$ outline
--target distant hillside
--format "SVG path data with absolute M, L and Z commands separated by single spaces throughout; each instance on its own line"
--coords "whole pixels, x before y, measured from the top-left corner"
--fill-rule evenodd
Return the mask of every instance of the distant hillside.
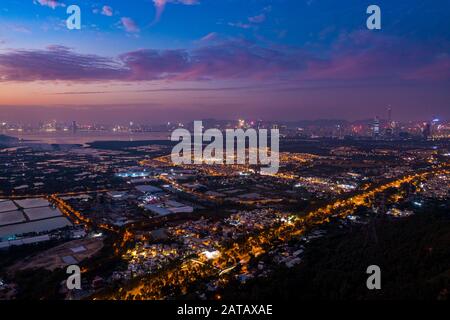
M 20 140 L 17 138 L 1 134 L 0 135 L 0 143 L 16 143 Z

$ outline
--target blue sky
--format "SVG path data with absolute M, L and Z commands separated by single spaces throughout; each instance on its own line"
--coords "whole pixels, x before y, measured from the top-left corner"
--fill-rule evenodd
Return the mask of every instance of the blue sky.
M 77 4 L 82 10 L 83 31 L 76 33 L 64 29 L 63 24 L 66 18 L 65 7 L 59 5 L 53 9 L 47 5 L 42 5 L 36 0 L 3 0 L 1 6 L 0 17 L 1 25 L 8 27 L 2 33 L 2 37 L 10 38 L 13 46 L 26 46 L 53 41 L 60 44 L 75 42 L 75 46 L 80 46 L 93 39 L 104 40 L 108 50 L 121 51 L 127 46 L 136 47 L 147 45 L 160 48 L 181 47 L 185 48 L 209 33 L 214 32 L 223 36 L 236 37 L 243 37 L 257 41 L 265 40 L 288 45 L 300 46 L 313 42 L 330 42 L 341 33 L 364 28 L 366 18 L 365 9 L 375 1 L 346 0 L 341 1 L 325 0 L 199 0 L 190 5 L 168 2 L 158 22 L 154 23 L 156 9 L 153 0 L 141 0 L 125 1 L 121 0 L 95 1 L 86 0 L 70 1 L 60 1 L 63 5 Z M 383 10 L 383 32 L 419 40 L 434 38 L 449 38 L 450 30 L 450 2 L 445 0 L 428 1 L 422 0 L 399 0 L 395 1 L 376 1 Z M 134 21 L 140 30 L 134 39 L 125 39 L 131 35 L 122 29 L 120 21 L 121 17 L 128 17 Z M 112 8 L 112 16 L 101 15 L 103 5 Z M 262 17 L 257 24 L 248 20 L 253 17 Z M 118 40 L 122 41 L 120 47 L 111 43 Z M 36 35 L 31 40 L 30 33 Z

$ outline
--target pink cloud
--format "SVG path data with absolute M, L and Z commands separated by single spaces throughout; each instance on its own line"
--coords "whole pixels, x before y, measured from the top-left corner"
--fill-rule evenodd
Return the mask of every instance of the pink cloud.
M 196 5 L 200 3 L 199 0 L 153 0 L 156 11 L 154 22 L 155 23 L 159 21 L 164 11 L 165 7 L 168 3 L 178 4 L 189 5 Z
M 121 22 L 126 31 L 131 33 L 135 33 L 140 32 L 140 30 L 136 23 L 131 18 L 127 17 L 122 17 L 121 20 Z
M 112 16 L 113 14 L 113 10 L 110 6 L 104 5 L 102 8 L 101 14 L 107 16 Z
M 57 8 L 58 7 L 65 7 L 65 4 L 58 0 L 34 0 L 32 1 L 36 4 L 40 4 L 40 5 L 49 7 L 53 9 Z

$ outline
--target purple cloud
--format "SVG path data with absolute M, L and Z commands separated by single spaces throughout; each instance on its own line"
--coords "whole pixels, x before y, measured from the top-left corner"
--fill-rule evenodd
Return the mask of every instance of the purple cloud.
M 122 25 L 125 29 L 128 32 L 132 33 L 136 33 L 140 32 L 140 30 L 136 23 L 135 24 L 134 20 L 128 17 L 122 17 L 121 20 Z
M 75 53 L 68 48 L 61 46 L 50 46 L 45 50 L 15 50 L 0 55 L 0 81 L 93 81 L 119 79 L 126 76 L 122 66 L 118 65 L 114 60 L 94 55 L 84 55 Z
M 434 59 L 430 64 L 428 64 L 406 73 L 406 79 L 418 80 L 423 79 L 428 79 L 436 81 L 444 81 L 450 79 L 450 55 L 442 55 L 444 56 L 439 56 Z
M 397 80 L 426 80 L 433 81 L 436 77 L 436 73 L 430 72 L 431 69 L 437 72 L 437 64 L 441 69 L 439 78 L 450 80 L 450 69 L 446 59 L 440 59 L 439 51 L 447 52 L 449 43 L 446 48 L 434 47 L 409 42 L 400 38 L 378 35 L 365 30 L 342 35 L 333 45 L 326 57 L 308 60 L 305 72 L 299 74 L 299 79 L 354 80 L 366 80 L 370 79 L 382 81 Z
M 391 81 L 450 81 L 450 57 L 446 52 L 449 44 L 442 44 L 438 47 L 419 45 L 395 38 L 391 38 L 367 32 L 359 32 L 343 35 L 326 50 L 320 50 L 320 56 L 315 49 L 269 46 L 262 46 L 245 40 L 209 41 L 201 41 L 199 46 L 190 50 L 165 50 L 143 49 L 125 53 L 113 58 L 90 55 L 79 54 L 65 47 L 55 46 L 49 47 L 45 50 L 16 50 L 0 53 L 0 81 L 33 81 L 37 80 L 86 81 L 145 81 L 160 80 L 181 81 L 236 80 L 273 81 L 288 82 L 292 84 L 308 81 L 326 81 L 330 83 L 344 80 L 385 84 Z
M 264 48 L 245 41 L 228 41 L 208 46 L 204 46 L 195 50 L 190 53 L 190 64 L 188 70 L 177 75 L 175 79 L 182 80 L 247 79 L 276 79 L 283 75 L 293 72 L 301 71 L 303 64 L 299 58 L 302 56 L 302 52 L 287 52 L 279 50 L 275 48 Z
M 172 78 L 178 74 L 186 72 L 190 68 L 189 55 L 185 50 L 163 50 L 163 51 L 148 49 L 140 50 L 126 53 L 118 57 L 128 71 L 128 75 L 127 80 L 148 80 L 167 79 Z

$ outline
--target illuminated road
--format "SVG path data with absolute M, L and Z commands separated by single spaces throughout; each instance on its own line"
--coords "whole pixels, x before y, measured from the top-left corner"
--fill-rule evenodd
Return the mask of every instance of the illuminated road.
M 117 233 L 121 230 L 113 226 L 105 224 L 96 224 L 90 219 L 86 217 L 80 212 L 71 207 L 68 203 L 61 199 L 59 195 L 54 194 L 47 197 L 49 201 L 55 204 L 60 210 L 63 214 L 67 216 L 70 220 L 75 222 L 75 224 L 79 224 L 83 223 L 90 227 L 94 227 L 108 231 Z
M 54 195 L 60 197 L 73 197 L 83 195 L 100 193 L 104 193 L 112 191 L 113 190 L 107 189 L 100 189 L 98 190 L 90 190 L 75 192 L 56 193 L 52 195 Z M 9 196 L 6 197 L 10 200 L 17 200 L 30 199 L 43 198 L 47 198 L 50 196 L 47 194 L 31 194 L 31 195 Z M 126 191 L 130 189 L 128 188 L 126 189 L 114 189 L 114 191 Z

